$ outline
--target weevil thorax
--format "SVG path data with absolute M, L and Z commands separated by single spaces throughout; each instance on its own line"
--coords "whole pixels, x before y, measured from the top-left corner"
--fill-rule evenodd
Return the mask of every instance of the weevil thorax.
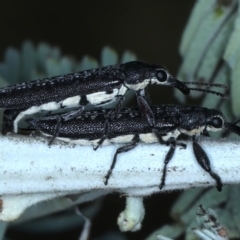
M 136 91 L 143 89 L 144 89 L 149 85 L 154 85 L 152 84 L 171 86 L 180 90 L 182 93 L 186 95 L 190 93 L 190 90 L 185 84 L 171 76 L 165 67 L 161 66 L 162 65 L 150 64 L 146 63 L 137 61 L 133 61 L 121 65 L 121 69 L 124 74 L 125 78 L 124 81 L 124 85 L 129 89 Z
M 201 134 L 205 131 L 210 131 L 215 132 L 223 130 L 226 122 L 224 117 L 220 110 L 216 109 L 199 108 L 197 111 L 193 111 L 188 113 L 189 114 L 182 115 L 182 121 L 180 129 L 181 132 L 189 136 L 196 136 Z
M 135 91 L 140 90 L 145 88 L 149 85 L 155 84 L 164 85 L 171 85 L 167 83 L 171 76 L 168 72 L 163 66 L 159 65 L 155 65 L 137 61 L 133 61 L 123 64 L 122 64 L 121 68 L 122 70 L 125 74 L 125 78 L 124 83 L 126 87 Z

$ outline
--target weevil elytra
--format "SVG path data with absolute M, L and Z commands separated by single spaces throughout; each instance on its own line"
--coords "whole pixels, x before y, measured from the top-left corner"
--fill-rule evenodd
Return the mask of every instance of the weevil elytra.
M 37 80 L 2 88 L 0 90 L 0 108 L 5 109 L 3 119 L 2 134 L 13 131 L 18 132 L 18 123 L 24 116 L 33 114 L 43 110 L 48 111 L 52 111 L 63 108 L 75 108 L 77 109 L 63 115 L 59 115 L 51 143 L 58 134 L 58 130 L 63 122 L 73 119 L 81 115 L 86 105 L 102 106 L 113 101 L 118 101 L 117 107 L 111 110 L 106 118 L 105 126 L 107 125 L 107 121 L 115 117 L 121 109 L 126 91 L 131 90 L 135 91 L 140 109 L 144 109 L 141 113 L 151 127 L 154 128 L 155 124 L 152 111 L 147 102 L 145 88 L 149 85 L 153 84 L 171 86 L 178 89 L 184 94 L 189 94 L 191 90 L 203 91 L 216 94 L 223 97 L 226 95 L 213 91 L 187 87 L 188 84 L 213 86 L 218 87 L 225 87 L 224 85 L 218 84 L 201 84 L 193 82 L 182 82 L 172 77 L 164 67 L 160 65 L 155 65 L 137 61 L 88 70 L 80 72 L 67 74 L 59 76 Z
M 105 184 L 107 184 L 116 163 L 118 154 L 129 151 L 136 147 L 139 142 L 150 143 L 157 142 L 171 146 L 164 160 L 164 167 L 159 188 L 162 189 L 165 184 L 167 165 L 172 158 L 177 145 L 186 148 L 185 144 L 177 142 L 177 138 L 182 134 L 191 137 L 193 144 L 194 155 L 198 163 L 205 171 L 209 173 L 216 182 L 217 188 L 220 192 L 222 188 L 221 178 L 217 174 L 213 172 L 210 165 L 210 161 L 206 153 L 197 142 L 197 137 L 201 134 L 206 134 L 211 131 L 216 131 L 227 130 L 240 135 L 240 127 L 227 122 L 220 110 L 193 106 L 162 105 L 152 108 L 155 120 L 156 132 L 150 127 L 148 123 L 141 118 L 141 113 L 135 108 L 130 108 L 122 109 L 116 117 L 109 122 L 107 136 L 103 139 L 102 144 L 117 143 L 127 143 L 116 150 L 110 169 L 105 177 Z M 105 119 L 110 110 L 104 110 L 100 111 L 93 111 L 87 112 L 76 118 L 63 123 L 59 129 L 59 134 L 57 138 L 64 141 L 84 145 L 91 145 L 95 146 L 99 144 L 99 141 L 105 133 L 104 127 Z M 27 119 L 26 121 L 34 128 L 38 130 L 43 134 L 51 137 L 54 133 L 57 120 L 57 116 Z

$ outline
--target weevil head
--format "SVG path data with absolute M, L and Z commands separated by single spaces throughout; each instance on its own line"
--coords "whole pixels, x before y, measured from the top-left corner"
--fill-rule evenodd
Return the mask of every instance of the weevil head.
M 206 129 L 207 131 L 211 131 L 215 132 L 220 131 L 224 129 L 226 125 L 226 121 L 223 115 L 220 110 L 214 109 L 212 109 L 210 113 L 208 115 L 206 119 Z
M 188 112 L 186 112 L 182 113 L 182 123 L 180 127 L 180 131 L 185 134 L 189 136 L 194 136 L 199 135 L 201 134 L 206 135 L 208 131 L 216 132 L 224 129 L 226 124 L 226 121 L 223 115 L 220 110 L 216 109 L 210 109 L 198 107 L 192 107 L 192 109 L 188 107 Z
M 145 88 L 149 85 L 154 85 L 152 84 L 171 86 L 176 88 L 186 95 L 190 93 L 189 89 L 185 84 L 171 76 L 165 67 L 161 66 L 162 65 L 150 64 L 138 61 L 133 61 L 121 65 L 121 69 L 123 70 L 124 74 L 124 83 L 126 87 L 135 91 L 140 90 Z

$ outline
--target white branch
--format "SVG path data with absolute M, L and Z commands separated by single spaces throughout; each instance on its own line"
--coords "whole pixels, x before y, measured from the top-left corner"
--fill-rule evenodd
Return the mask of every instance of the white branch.
M 129 152 L 120 154 L 115 168 L 107 186 L 104 185 L 103 181 L 112 161 L 113 156 L 117 148 L 117 145 L 104 146 L 95 151 L 89 146 L 80 146 L 68 145 L 64 143 L 55 143 L 49 148 L 47 144 L 49 141 L 42 138 L 36 138 L 12 135 L 7 137 L 0 137 L 1 143 L 0 147 L 1 155 L 0 182 L 0 192 L 2 203 L 2 210 L 0 214 L 0 220 L 12 220 L 19 216 L 27 207 L 41 201 L 65 195 L 78 193 L 82 195 L 81 202 L 88 201 L 95 198 L 100 195 L 104 195 L 113 192 L 119 192 L 128 196 L 134 196 L 138 197 L 145 196 L 158 192 L 194 187 L 202 187 L 215 186 L 215 182 L 197 163 L 192 150 L 191 142 L 188 142 L 186 151 L 177 147 L 175 154 L 169 164 L 167 173 L 166 184 L 162 191 L 158 190 L 163 167 L 163 162 L 169 147 L 158 144 L 141 144 Z M 231 141 L 215 141 L 211 140 L 200 141 L 201 145 L 207 153 L 211 162 L 212 170 L 217 173 L 225 184 L 236 184 L 240 182 L 239 165 L 240 153 L 239 142 Z M 18 203 L 18 208 L 15 214 L 12 208 Z M 16 198 L 15 202 L 11 199 Z M 11 211 L 11 217 L 8 215 Z

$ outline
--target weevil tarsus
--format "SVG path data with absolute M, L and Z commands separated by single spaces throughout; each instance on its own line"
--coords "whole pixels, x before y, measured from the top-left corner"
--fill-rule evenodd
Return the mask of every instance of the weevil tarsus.
M 171 139 L 170 140 L 170 148 L 165 157 L 163 170 L 160 184 L 159 187 L 161 191 L 164 186 L 165 184 L 166 176 L 167 166 L 170 161 L 172 158 L 174 154 L 176 146 L 176 142 L 174 138 L 173 138 Z

